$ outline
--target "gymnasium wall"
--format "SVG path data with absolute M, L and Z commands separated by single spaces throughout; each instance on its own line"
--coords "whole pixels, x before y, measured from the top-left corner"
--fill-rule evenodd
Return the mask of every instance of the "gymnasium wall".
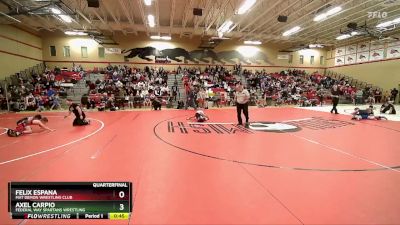
M 53 68 L 54 66 L 71 68 L 73 62 L 80 64 L 86 69 L 91 69 L 95 67 L 106 67 L 108 63 L 115 64 L 133 64 L 138 67 L 153 66 L 162 66 L 168 69 L 174 69 L 179 65 L 191 67 L 205 67 L 211 63 L 203 61 L 194 62 L 189 60 L 185 62 L 180 53 L 187 53 L 194 54 L 193 51 L 199 50 L 200 38 L 179 38 L 179 36 L 173 36 L 171 41 L 155 41 L 144 35 L 129 35 L 115 34 L 114 39 L 120 45 L 112 46 L 103 46 L 108 47 L 119 48 L 123 50 L 128 50 L 137 51 L 141 48 L 148 47 L 164 52 L 168 51 L 178 55 L 177 59 L 182 61 L 171 60 L 171 64 L 155 63 L 155 57 L 151 55 L 147 56 L 151 60 L 147 61 L 137 56 L 129 58 L 124 58 L 124 55 L 129 55 L 130 52 L 123 54 L 106 54 L 104 58 L 100 58 L 98 54 L 98 48 L 102 47 L 89 38 L 85 37 L 67 36 L 61 33 L 45 33 L 43 36 L 43 46 L 45 50 L 43 53 L 43 58 L 47 65 Z M 307 50 L 300 53 L 298 52 L 293 53 L 293 62 L 288 64 L 288 59 L 277 59 L 279 52 L 278 46 L 268 44 L 257 46 L 246 46 L 239 42 L 229 40 L 225 40 L 212 51 L 225 59 L 220 62 L 214 60 L 214 64 L 223 64 L 229 67 L 240 61 L 236 56 L 238 52 L 245 61 L 241 63 L 245 69 L 260 70 L 264 69 L 269 72 L 284 70 L 290 68 L 304 69 L 310 72 L 318 71 L 323 73 L 325 64 L 320 65 L 320 56 L 324 56 L 324 62 L 326 58 L 326 52 L 322 50 Z M 63 52 L 64 46 L 70 46 L 70 57 L 64 57 Z M 81 46 L 87 47 L 88 51 L 88 57 L 81 57 Z M 55 46 L 57 51 L 57 56 L 50 56 L 49 46 Z M 300 54 L 304 55 L 304 64 L 300 64 L 299 60 Z M 311 55 L 314 55 L 314 65 L 310 64 Z M 210 61 L 211 57 L 205 57 L 201 59 Z M 199 51 L 198 54 L 204 54 Z
M 38 64 L 43 60 L 51 69 L 55 66 L 71 68 L 73 62 L 80 64 L 87 69 L 91 69 L 95 67 L 106 67 L 108 63 L 117 64 L 133 64 L 138 67 L 151 66 L 162 66 L 168 69 L 174 69 L 179 65 L 191 67 L 205 67 L 210 63 L 202 62 L 196 63 L 189 61 L 183 62 L 184 57 L 178 57 L 182 62 L 172 60 L 170 64 L 160 64 L 154 62 L 154 56 L 148 56 L 152 61 L 147 61 L 136 56 L 136 57 L 125 59 L 123 54 L 105 54 L 104 58 L 99 57 L 98 52 L 99 44 L 88 37 L 78 37 L 68 36 L 58 32 L 43 32 L 39 33 L 9 25 L 0 25 L 0 60 L 2 64 L 0 79 Z M 318 71 L 323 74 L 326 69 L 348 75 L 378 86 L 388 90 L 394 87 L 398 87 L 400 82 L 400 59 L 384 59 L 379 61 L 365 62 L 358 64 L 343 65 L 335 66 L 335 51 L 313 50 L 302 50 L 288 54 L 294 55 L 292 63 L 287 59 L 278 59 L 278 55 L 286 54 L 279 52 L 279 46 L 267 43 L 259 46 L 247 46 L 238 41 L 230 40 L 225 40 L 213 50 L 215 53 L 237 51 L 244 56 L 246 62 L 242 63 L 243 67 L 255 71 L 264 69 L 269 72 L 273 72 L 291 68 L 304 69 L 308 72 Z M 118 34 L 113 37 L 120 44 L 116 46 L 103 46 L 118 48 L 125 50 L 147 47 L 153 47 L 158 50 L 181 48 L 188 52 L 199 50 L 200 38 L 180 38 L 174 35 L 172 41 L 155 41 L 144 35 L 126 35 Z M 222 60 L 225 66 L 231 67 L 240 60 L 234 57 L 228 61 Z M 63 57 L 63 46 L 70 46 L 70 57 Z M 81 46 L 87 47 L 88 57 L 81 57 Z M 50 46 L 56 46 L 57 56 L 50 56 Z M 304 63 L 300 65 L 300 55 L 304 55 Z M 262 57 L 252 56 L 255 52 L 261 53 Z M 320 56 L 324 57 L 324 62 L 320 65 Z M 311 56 L 314 56 L 314 64 L 310 63 Z M 207 56 L 204 60 L 211 60 Z M 251 63 L 247 64 L 250 58 Z M 214 63 L 221 64 L 219 61 Z
M 39 35 L 30 31 L 9 25 L 0 25 L 0 59 L 1 65 L 0 76 L 0 80 L 2 80 L 6 77 L 41 63 L 43 58 L 42 57 L 42 41 Z
M 382 88 L 385 90 L 389 90 L 395 87 L 399 89 L 400 81 L 400 58 L 387 59 L 383 59 L 379 61 L 374 61 L 366 62 L 358 64 L 348 65 L 334 66 L 335 62 L 334 63 L 335 58 L 329 56 L 334 56 L 334 52 L 328 51 L 327 53 L 328 57 L 327 62 L 327 70 L 347 75 L 356 79 L 361 80 L 374 85 Z

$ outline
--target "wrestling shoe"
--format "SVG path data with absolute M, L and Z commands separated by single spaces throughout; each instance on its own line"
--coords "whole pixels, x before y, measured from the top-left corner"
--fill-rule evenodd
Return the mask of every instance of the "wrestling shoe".
M 10 137 L 17 137 L 21 135 L 21 133 L 11 129 L 8 129 L 7 131 L 7 135 Z

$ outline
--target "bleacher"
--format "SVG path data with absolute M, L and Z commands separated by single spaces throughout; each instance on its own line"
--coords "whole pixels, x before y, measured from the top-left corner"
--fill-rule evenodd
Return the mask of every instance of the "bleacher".
M 89 100 L 94 102 L 96 106 L 101 105 L 103 96 L 101 93 L 91 93 L 89 88 L 87 82 L 95 82 L 98 80 L 102 81 L 106 79 L 110 79 L 111 75 L 107 73 L 106 68 L 95 68 L 86 72 L 84 76 L 77 72 L 73 72 L 65 70 L 61 70 L 56 76 L 56 81 L 63 81 L 62 85 L 67 88 L 66 97 L 70 98 L 75 102 L 81 102 L 82 95 L 87 95 Z M 230 101 L 231 97 L 229 91 L 225 88 L 221 87 L 221 83 L 217 84 L 208 78 L 209 74 L 204 71 L 201 75 L 202 79 L 207 80 L 206 87 L 211 94 L 207 100 L 219 106 L 223 106 L 232 105 Z M 324 74 L 303 74 L 304 78 L 308 79 L 314 75 L 313 81 L 317 83 L 325 77 L 330 77 L 338 81 L 346 80 L 346 84 L 349 84 L 353 91 L 366 88 L 366 87 L 377 88 L 372 85 L 345 75 L 328 71 Z M 173 108 L 179 100 L 186 102 L 186 95 L 189 90 L 189 79 L 194 76 L 200 77 L 194 74 L 189 75 L 177 74 L 174 70 L 168 74 L 167 84 L 171 91 L 175 81 L 179 88 L 179 95 L 173 105 Z M 37 66 L 29 68 L 17 74 L 11 75 L 1 82 L 3 87 L 6 84 L 18 85 L 20 80 L 33 81 L 32 74 L 42 74 L 45 70 L 45 64 L 38 64 Z M 228 74 L 224 75 L 222 80 L 227 83 L 232 91 L 234 88 L 234 83 L 238 80 L 250 87 L 249 78 L 251 73 L 244 74 L 242 73 L 237 74 L 233 73 L 232 75 Z M 301 104 L 306 99 L 312 99 L 319 104 L 315 91 L 308 91 L 302 95 L 302 99 L 298 100 L 291 99 L 280 102 L 279 101 L 280 96 L 276 93 L 271 97 L 272 101 L 278 102 L 281 104 Z M 251 104 L 255 105 L 257 101 L 263 93 L 258 90 L 254 93 L 252 93 Z M 352 99 L 348 94 L 340 97 L 340 103 L 352 103 Z M 115 96 L 115 100 L 120 103 L 122 107 L 127 107 L 127 99 Z M 135 107 L 146 107 L 150 105 L 143 100 L 140 102 L 135 102 Z M 275 79 L 279 79 L 283 75 L 279 73 L 272 73 L 268 75 Z M 163 96 L 159 98 L 165 107 L 168 101 L 168 96 Z M 324 100 L 325 104 L 329 104 L 331 100 L 329 92 Z M 46 96 L 42 96 L 42 99 L 45 104 L 49 101 Z
M 361 90 L 359 89 L 363 90 L 367 88 L 373 89 L 373 90 L 377 89 L 381 91 L 381 93 L 383 93 L 383 89 L 377 86 L 371 84 L 364 81 L 359 80 L 347 75 L 343 74 L 342 74 L 328 70 L 327 70 L 325 74 L 327 76 L 329 76 L 337 80 L 345 80 L 353 87 L 354 91 Z M 340 96 L 340 102 L 344 104 L 349 103 L 353 103 L 350 99 L 345 97 L 346 96 Z
M 0 80 L 0 84 L 2 88 L 3 90 L 4 88 L 4 95 L 1 97 L 0 95 L 0 110 L 4 110 L 8 107 L 7 104 L 8 99 L 6 95 L 7 91 L 9 85 L 19 85 L 20 79 L 29 81 L 33 80 L 32 75 L 33 74 L 37 74 L 42 73 L 44 72 L 46 67 L 44 63 L 40 63 L 36 65 L 28 68 L 17 73 L 6 76 L 3 80 Z
M 105 80 L 111 80 L 112 78 L 111 73 L 107 73 L 106 68 L 94 68 L 94 70 L 89 72 L 86 76 L 84 80 L 78 82 L 71 91 L 71 95 L 77 96 L 72 100 L 76 101 L 85 94 L 87 94 L 88 100 L 90 102 L 97 107 L 104 105 L 104 96 L 108 98 L 112 96 L 109 93 L 106 95 L 103 93 L 91 93 L 90 89 L 87 86 L 86 82 L 94 83 L 99 79 L 101 83 Z M 114 96 L 114 101 L 115 99 L 116 104 L 119 108 L 123 108 L 128 107 L 128 102 L 126 99 L 126 94 L 124 97 Z M 143 107 L 150 107 L 149 101 L 146 101 L 148 97 L 144 97 L 146 98 L 134 102 L 134 107 L 142 108 Z M 169 72 L 167 83 L 168 87 L 171 89 L 174 84 L 175 80 L 175 72 Z M 160 96 L 159 99 L 163 106 L 167 106 L 169 96 Z M 139 81 L 134 81 L 131 83 L 137 84 Z M 178 85 L 180 84 L 179 79 L 177 79 Z M 145 81 L 142 78 L 141 81 Z

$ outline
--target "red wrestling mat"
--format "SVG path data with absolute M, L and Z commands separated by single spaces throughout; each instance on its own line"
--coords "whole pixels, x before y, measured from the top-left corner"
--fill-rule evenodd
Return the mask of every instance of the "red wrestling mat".
M 400 123 L 388 121 L 352 121 L 349 116 L 291 108 L 272 108 L 262 109 L 250 108 L 250 128 L 236 127 L 236 109 L 212 110 L 205 111 L 211 119 L 205 124 L 188 123 L 187 119 L 194 111 L 100 112 L 87 113 L 92 120 L 92 125 L 84 127 L 73 127 L 71 118 L 64 120 L 61 113 L 49 113 L 49 127 L 58 129 L 54 132 L 40 132 L 37 128 L 35 134 L 12 138 L 0 135 L 0 206 L 0 224 L 306 224 L 400 224 L 400 152 L 397 147 L 400 136 Z M 133 213 L 130 221 L 68 220 L 11 220 L 7 212 L 7 185 L 8 181 L 131 181 L 134 186 Z M 26 114 L 0 115 L 0 127 L 14 127 L 15 122 Z

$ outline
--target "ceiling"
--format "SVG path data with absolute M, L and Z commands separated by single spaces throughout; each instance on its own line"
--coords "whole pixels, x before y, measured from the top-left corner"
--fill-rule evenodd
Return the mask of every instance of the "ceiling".
M 228 32 L 224 33 L 224 36 L 242 41 L 247 40 L 260 40 L 264 43 L 275 43 L 287 46 L 297 46 L 301 44 L 320 43 L 332 45 L 342 45 L 372 38 L 368 36 L 359 36 L 339 41 L 335 39 L 342 31 L 347 29 L 347 23 L 354 22 L 360 25 L 366 23 L 370 27 L 374 28 L 378 23 L 400 17 L 400 0 L 259 0 L 244 14 L 238 16 L 237 11 L 245 0 L 152 0 L 151 6 L 144 5 L 144 0 L 99 0 L 100 8 L 88 7 L 87 0 L 0 0 L 0 23 L 5 24 L 13 23 L 39 30 L 46 30 L 50 31 L 85 30 L 110 35 L 121 33 L 125 35 L 143 33 L 149 35 L 170 35 L 174 37 L 217 36 L 217 31 L 225 21 L 230 20 L 234 23 Z M 314 16 L 328 7 L 341 6 L 343 10 L 337 15 L 320 22 L 313 21 Z M 73 18 L 73 22 L 67 23 L 59 19 L 49 10 L 52 6 L 62 10 L 64 14 L 68 14 Z M 299 32 L 287 37 L 282 36 L 283 32 L 296 26 L 302 27 Z M 387 18 L 369 18 L 368 12 L 387 12 Z M 150 13 L 155 17 L 155 27 L 149 27 L 147 17 Z M 398 36 L 400 29 L 396 28 L 383 34 L 386 36 Z M 203 16 L 193 16 L 193 8 L 203 8 Z M 287 22 L 283 23 L 276 21 L 279 15 L 289 16 Z

